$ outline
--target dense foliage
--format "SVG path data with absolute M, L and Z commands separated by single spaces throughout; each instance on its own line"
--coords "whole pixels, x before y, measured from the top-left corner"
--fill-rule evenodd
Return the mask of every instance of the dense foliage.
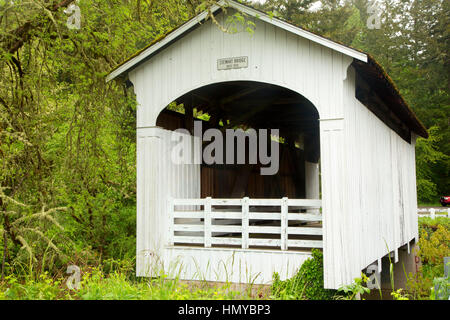
M 106 271 L 101 268 L 93 268 L 85 272 L 82 276 L 79 290 L 68 290 L 63 277 L 56 279 L 47 273 L 43 273 L 36 278 L 28 277 L 22 281 L 18 281 L 14 275 L 8 276 L 4 282 L 0 284 L 0 300 L 127 300 L 206 300 L 253 299 L 263 298 L 262 294 L 257 292 L 251 297 L 251 291 L 238 291 L 232 288 L 230 284 L 219 286 L 212 286 L 205 282 L 200 282 L 195 286 L 184 283 L 176 279 L 168 279 L 163 276 L 149 281 L 135 278 L 130 269 L 122 265 Z
M 444 276 L 444 270 L 442 266 L 444 258 L 450 256 L 450 223 L 448 218 L 443 217 L 433 220 L 428 218 L 422 218 L 420 222 L 420 227 L 419 256 L 423 264 L 424 272 L 431 277 L 435 278 Z
M 135 100 L 131 89 L 123 83 L 105 83 L 105 76 L 114 66 L 139 49 L 184 21 L 195 12 L 196 1 L 132 1 L 118 0 L 78 1 L 82 19 L 80 29 L 69 29 L 66 24 L 69 17 L 62 11 L 74 1 L 0 1 L 0 162 L 0 205 L 2 277 L 12 271 L 56 269 L 69 262 L 80 264 L 99 262 L 108 257 L 129 258 L 134 256 L 135 236 Z
M 223 285 L 216 285 L 202 281 L 195 285 L 184 283 L 175 278 L 171 280 L 164 274 L 149 281 L 135 278 L 133 269 L 134 261 L 106 259 L 100 266 L 84 268 L 79 291 L 68 289 L 65 275 L 50 275 L 47 271 L 40 274 L 34 273 L 23 278 L 13 274 L 8 275 L 4 281 L 0 281 L 0 300 L 30 299 L 35 300 L 71 299 L 100 300 L 114 299 L 125 300 L 154 299 L 184 300 L 191 299 L 279 299 L 287 300 L 310 299 L 321 299 L 352 300 L 356 299 L 358 294 L 364 299 L 364 295 L 371 291 L 366 288 L 367 277 L 363 273 L 361 278 L 355 280 L 352 284 L 343 287 L 338 291 L 323 289 L 323 256 L 320 251 L 314 250 L 313 255 L 301 268 L 293 278 L 282 281 L 277 273 L 274 274 L 274 281 L 270 289 L 248 287 L 246 291 L 231 287 L 230 282 Z M 450 247 L 448 237 L 437 242 L 438 251 L 430 243 L 434 237 L 440 238 L 442 230 L 447 233 L 450 229 L 448 218 L 438 218 L 434 220 L 427 218 L 419 218 L 420 234 L 428 233 L 418 243 L 425 249 L 418 252 L 424 263 L 418 273 L 408 275 L 407 292 L 401 289 L 392 291 L 391 295 L 395 300 L 424 299 L 434 299 L 433 285 L 439 280 L 441 286 L 447 288 L 449 284 L 448 279 L 442 278 L 444 267 L 441 258 L 443 253 L 447 255 Z
M 67 28 L 68 15 L 63 12 L 75 0 L 0 0 L 0 254 L 2 279 L 14 273 L 20 275 L 49 272 L 56 274 L 64 272 L 68 263 L 80 265 L 99 265 L 109 258 L 131 260 L 135 257 L 135 122 L 136 102 L 131 88 L 124 82 L 105 83 L 105 75 L 121 61 L 216 1 L 210 0 L 83 0 L 76 2 L 81 11 L 81 29 Z M 269 0 L 264 4 L 255 4 L 268 12 L 323 35 L 371 53 L 390 74 L 409 103 L 430 130 L 431 138 L 427 140 L 419 139 L 417 151 L 419 197 L 421 201 L 433 202 L 443 193 L 449 192 L 449 80 L 448 37 L 449 2 L 441 0 L 380 0 L 382 8 L 382 27 L 370 31 L 365 24 L 369 16 L 366 0 L 340 1 L 322 0 L 322 6 L 315 11 L 308 11 L 314 1 L 302 0 Z
M 432 288 L 436 279 L 444 277 L 444 257 L 450 256 L 450 220 L 446 217 L 440 217 L 433 219 L 427 217 L 423 217 L 419 219 L 419 226 L 420 236 L 417 253 L 421 260 L 422 265 L 418 273 L 414 275 L 409 274 L 408 278 L 407 287 L 410 297 L 414 299 L 429 299 L 432 294 Z

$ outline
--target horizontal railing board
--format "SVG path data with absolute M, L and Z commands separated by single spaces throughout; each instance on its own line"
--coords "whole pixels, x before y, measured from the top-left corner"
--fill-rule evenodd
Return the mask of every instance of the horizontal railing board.
M 242 217 L 242 213 L 240 212 L 214 212 L 214 210 L 211 214 L 211 218 L 214 219 L 241 219 Z
M 307 221 L 322 221 L 322 217 L 321 215 L 313 214 L 294 213 L 289 213 L 288 215 L 288 219 L 290 220 Z
M 277 247 L 281 246 L 281 240 L 279 239 L 258 239 L 252 238 L 248 239 L 249 246 L 277 246 Z
M 291 207 L 309 207 L 320 208 L 322 204 L 322 200 L 306 199 L 287 199 L 287 205 Z M 249 206 L 281 206 L 283 200 L 279 199 L 248 199 Z M 172 199 L 173 205 L 177 206 L 186 205 L 203 205 L 206 203 L 206 199 Z M 211 205 L 223 205 L 238 206 L 242 205 L 242 199 L 211 199 Z
M 321 240 L 289 240 L 287 241 L 288 247 L 293 247 L 312 248 L 323 248 L 323 241 Z
M 255 219 L 262 220 L 280 220 L 281 218 L 281 213 L 279 212 L 272 213 L 262 212 L 250 212 L 249 215 L 249 219 L 252 220 L 257 220 Z
M 322 228 L 302 227 L 288 227 L 288 234 L 291 235 L 323 235 L 323 231 Z
M 281 199 L 249 199 L 249 206 L 281 206 L 282 204 L 282 203 Z
M 173 213 L 173 217 L 176 218 L 203 218 L 204 216 L 204 212 L 194 211 L 174 211 Z
M 251 233 L 270 234 L 280 234 L 281 232 L 281 227 L 269 227 L 255 226 L 251 226 L 248 228 L 248 232 Z
M 212 225 L 211 227 L 211 231 L 214 232 L 224 232 L 237 233 L 241 233 L 242 231 L 242 226 L 232 226 L 216 225 Z
M 219 237 L 213 237 L 211 238 L 211 242 L 212 244 L 229 245 L 241 245 L 242 243 L 242 239 L 240 238 Z
M 174 235 L 173 240 L 175 243 L 182 243 L 199 244 L 203 244 L 204 242 L 204 237 L 198 237 L 180 236 L 175 236 Z
M 313 221 L 322 221 L 322 216 L 317 214 L 295 213 L 288 213 L 288 220 Z M 281 213 L 261 213 L 249 212 L 249 219 L 253 220 L 257 219 L 264 220 L 281 220 Z M 173 218 L 204 218 L 204 212 L 192 211 L 177 211 L 173 212 Z M 211 218 L 216 219 L 240 219 L 242 216 L 242 214 L 233 212 L 232 213 L 218 212 L 211 213 Z
M 187 225 L 181 224 L 183 225 L 175 224 L 173 227 L 173 231 L 177 231 L 196 232 L 203 232 L 204 230 L 204 226 L 202 225 Z
M 311 221 L 322 221 L 322 216 L 317 214 L 295 213 L 288 213 L 288 220 Z M 259 213 L 249 212 L 249 220 L 281 220 L 281 213 Z M 172 213 L 174 218 L 204 218 L 204 212 L 190 211 L 176 211 Z M 241 213 L 236 213 L 215 212 L 211 213 L 211 219 L 241 219 L 242 215 Z
M 240 199 L 211 199 L 211 205 L 216 206 L 224 205 L 233 206 L 239 206 L 242 204 L 242 200 Z

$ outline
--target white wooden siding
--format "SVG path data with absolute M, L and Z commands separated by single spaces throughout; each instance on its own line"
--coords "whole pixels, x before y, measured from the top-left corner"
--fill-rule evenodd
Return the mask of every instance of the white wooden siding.
M 176 276 L 180 279 L 185 280 L 199 280 L 238 283 L 270 284 L 273 276 L 273 272 L 278 272 L 282 280 L 293 277 L 299 268 L 312 255 L 308 252 L 297 252 L 269 250 L 263 250 L 215 248 L 175 247 L 170 247 L 165 250 L 162 259 L 164 262 L 164 268 L 170 277 Z
M 304 38 L 294 37 L 288 32 L 256 19 L 256 29 L 253 35 L 244 31 L 236 34 L 225 34 L 209 21 L 204 24 L 130 72 L 129 76 L 134 85 L 139 106 L 138 110 L 137 127 L 155 126 L 158 115 L 168 104 L 184 94 L 203 86 L 226 81 L 258 81 L 283 86 L 301 94 L 310 100 L 317 108 L 321 117 L 325 119 L 343 117 L 342 99 L 343 83 L 348 67 L 353 59 Z M 249 68 L 217 71 L 217 59 L 239 56 L 249 56 Z M 223 23 L 223 14 L 216 18 Z
M 248 17 L 252 17 L 283 30 L 292 36 L 298 36 L 312 41 L 320 45 L 331 49 L 364 62 L 368 61 L 367 55 L 359 51 L 317 35 L 275 18 L 232 0 L 221 0 L 218 4 L 211 7 L 210 12 L 214 14 L 220 9 L 220 6 L 228 6 L 230 11 L 237 10 L 244 13 Z M 177 39 L 185 33 L 189 31 L 200 23 L 202 23 L 209 13 L 205 11 L 187 22 L 182 26 L 170 33 L 166 37 L 144 50 L 135 57 L 126 62 L 108 75 L 106 80 L 110 81 L 123 73 L 128 71 L 136 65 L 154 54 L 159 50 Z
M 200 198 L 200 165 L 184 164 L 177 165 L 170 162 L 171 148 L 171 138 L 173 133 L 181 137 L 181 134 L 155 127 L 153 128 L 142 128 L 137 130 L 137 256 L 137 276 L 148 275 L 152 268 L 157 268 L 156 262 L 162 257 L 162 250 L 167 244 L 169 226 L 167 217 L 168 212 L 165 200 L 167 196 L 182 198 Z M 187 144 L 193 138 L 183 139 Z
M 129 76 L 134 85 L 138 103 L 137 118 L 138 136 L 137 179 L 138 205 L 137 235 L 138 275 L 146 275 L 157 256 L 161 259 L 178 256 L 183 249 L 160 250 L 167 242 L 167 226 L 161 220 L 167 212 L 165 197 L 200 197 L 200 166 L 173 166 L 170 161 L 167 132 L 153 127 L 160 112 L 172 101 L 188 92 L 206 85 L 228 81 L 255 81 L 269 83 L 290 89 L 308 98 L 317 107 L 320 117 L 321 164 L 323 215 L 325 287 L 335 289 L 352 282 L 365 267 L 418 236 L 414 149 L 415 137 L 410 145 L 402 139 L 355 99 L 355 76 L 350 66 L 352 58 L 339 52 L 255 18 L 256 29 L 253 35 L 243 32 L 236 34 L 225 34 L 210 22 L 205 23 L 130 72 Z M 217 71 L 217 59 L 248 56 L 249 66 L 243 69 Z M 193 249 L 185 254 L 204 263 L 209 259 L 223 259 L 230 256 L 230 251 L 214 254 L 209 251 Z M 283 255 L 268 253 L 268 262 L 278 265 L 287 261 Z M 238 251 L 243 259 L 264 259 L 262 253 L 251 255 Z M 267 271 L 273 267 L 261 262 L 261 268 Z M 217 18 L 222 22 L 224 18 L 221 13 Z M 303 261 L 303 257 L 289 261 Z
M 334 169 L 345 173 L 341 181 L 325 185 L 339 188 L 344 198 L 343 210 L 337 216 L 335 209 L 340 203 L 333 202 L 330 209 L 324 206 L 325 283 L 327 287 L 334 288 L 349 282 L 360 275 L 361 270 L 414 239 L 418 239 L 417 206 L 415 166 L 415 137 L 410 145 L 388 127 L 355 98 L 355 74 L 353 68 L 350 68 L 345 90 L 345 116 L 343 134 L 344 141 L 338 146 L 343 150 L 322 150 L 322 152 L 345 153 L 345 163 L 337 164 Z M 324 179 L 329 176 L 328 168 L 322 167 Z M 331 190 L 322 188 L 322 193 L 327 194 Z

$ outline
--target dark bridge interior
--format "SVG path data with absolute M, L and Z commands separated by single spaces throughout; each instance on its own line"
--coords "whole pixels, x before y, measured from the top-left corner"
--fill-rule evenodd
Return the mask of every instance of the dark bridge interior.
M 261 163 L 240 165 L 215 164 L 211 165 L 202 164 L 201 177 L 202 197 L 210 196 L 214 198 L 240 198 L 246 196 L 253 198 L 280 198 L 286 196 L 292 198 L 305 198 L 305 161 L 318 163 L 320 156 L 319 127 L 319 114 L 313 104 L 300 94 L 285 88 L 269 84 L 254 82 L 239 81 L 218 83 L 202 87 L 186 94 L 176 100 L 176 105 L 172 104 L 161 112 L 157 120 L 157 125 L 168 130 L 175 130 L 179 128 L 188 129 L 193 135 L 193 128 L 194 120 L 203 119 L 203 131 L 212 128 L 217 128 L 223 131 L 227 129 L 279 129 L 280 137 L 276 139 L 280 144 L 280 169 L 276 175 L 270 176 L 260 176 Z M 204 146 L 210 143 L 206 142 Z

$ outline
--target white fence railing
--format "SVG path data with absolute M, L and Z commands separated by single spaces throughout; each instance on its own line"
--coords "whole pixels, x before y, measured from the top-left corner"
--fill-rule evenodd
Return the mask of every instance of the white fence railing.
M 247 198 L 239 199 L 218 199 L 207 198 L 203 199 L 168 199 L 169 225 L 169 245 L 199 245 L 208 248 L 214 246 L 240 246 L 243 250 L 252 247 L 276 247 L 281 250 L 309 248 L 323 248 L 322 233 L 322 215 L 320 214 L 321 200 L 297 199 L 251 199 Z
M 419 217 L 429 217 L 433 219 L 434 219 L 438 216 L 442 216 L 450 218 L 450 208 L 442 208 L 438 209 L 434 208 L 420 208 L 419 207 L 418 212 Z

